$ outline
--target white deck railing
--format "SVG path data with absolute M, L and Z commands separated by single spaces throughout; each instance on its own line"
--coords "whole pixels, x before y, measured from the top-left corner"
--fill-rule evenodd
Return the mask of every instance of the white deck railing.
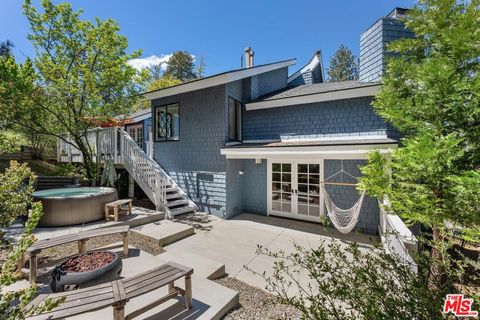
M 410 230 L 401 219 L 399 216 L 388 212 L 380 205 L 380 223 L 379 227 L 383 245 L 387 252 L 394 253 L 400 257 L 406 262 L 411 265 L 414 270 L 417 270 L 417 265 L 411 255 L 416 253 L 418 248 L 418 243 L 416 238 Z
M 112 128 L 98 128 L 87 131 L 87 139 L 93 153 L 93 160 L 97 163 L 103 163 L 107 158 L 112 158 L 115 164 L 122 164 L 154 204 L 158 210 L 164 210 L 166 202 L 166 187 L 168 180 L 168 176 L 158 164 L 142 150 L 132 138 L 121 128 L 110 127 Z M 70 144 L 58 138 L 57 157 L 59 162 L 83 162 L 82 154 L 79 150 Z M 69 142 L 70 140 L 67 134 L 64 138 Z
M 119 129 L 120 137 L 121 162 L 134 179 L 151 200 L 156 206 L 158 210 L 164 209 L 166 202 L 166 188 L 168 177 L 161 167 L 140 148 L 137 144 L 123 129 Z

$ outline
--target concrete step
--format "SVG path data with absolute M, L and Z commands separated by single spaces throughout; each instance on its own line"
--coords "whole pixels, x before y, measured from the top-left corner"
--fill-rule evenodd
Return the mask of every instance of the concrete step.
M 183 199 L 168 201 L 168 198 L 167 200 L 167 204 L 166 206 L 170 208 L 171 207 L 172 207 L 183 205 L 187 205 L 189 200 Z
M 165 249 L 166 251 L 156 256 L 155 257 L 164 262 L 173 261 L 194 268 L 194 273 L 198 276 L 212 280 L 218 279 L 226 275 L 225 270 L 225 264 L 221 263 L 197 254 L 185 250 L 174 248 L 169 249 L 168 245 Z
M 131 232 L 136 233 L 142 236 L 149 238 L 153 243 L 158 244 L 158 246 L 162 248 L 167 245 L 173 243 L 177 241 L 185 238 L 194 234 L 194 228 L 188 225 L 168 220 L 163 220 L 152 223 L 147 224 L 130 229 Z
M 177 215 L 191 212 L 195 211 L 195 208 L 193 206 L 187 205 L 189 206 L 185 206 L 177 208 L 172 209 L 168 209 L 170 215 L 173 216 Z

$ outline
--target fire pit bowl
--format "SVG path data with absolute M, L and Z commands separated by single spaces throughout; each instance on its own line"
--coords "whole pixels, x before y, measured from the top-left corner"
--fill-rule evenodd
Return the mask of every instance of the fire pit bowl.
M 95 251 L 73 256 L 68 259 L 58 266 L 56 266 L 52 272 L 52 279 L 50 285 L 52 292 L 59 292 L 86 287 L 115 280 L 120 274 L 122 270 L 122 262 L 119 256 L 115 252 L 105 251 Z

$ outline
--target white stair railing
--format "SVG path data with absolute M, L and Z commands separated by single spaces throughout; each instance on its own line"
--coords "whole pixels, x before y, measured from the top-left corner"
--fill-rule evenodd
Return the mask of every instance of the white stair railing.
M 119 129 L 120 143 L 120 152 L 121 162 L 134 179 L 150 199 L 155 205 L 157 210 L 165 210 L 166 206 L 166 188 L 168 177 L 160 166 L 153 160 L 146 155 L 146 154 L 128 134 L 123 129 Z

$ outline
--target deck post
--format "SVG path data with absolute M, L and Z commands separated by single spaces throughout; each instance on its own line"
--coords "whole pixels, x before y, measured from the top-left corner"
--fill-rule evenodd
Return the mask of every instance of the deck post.
M 86 240 L 81 240 L 79 241 L 78 242 L 78 253 L 81 254 L 82 254 L 86 253 L 87 249 L 86 251 Z
M 132 174 L 129 174 L 129 181 L 128 196 L 129 198 L 133 198 L 134 196 L 134 188 L 135 182 L 133 177 Z
M 29 280 L 30 284 L 32 284 L 36 283 L 37 279 L 37 258 L 35 254 L 31 254 L 29 258 Z
M 185 305 L 187 309 L 190 309 L 192 306 L 192 288 L 191 275 L 187 275 L 186 277 L 185 275 Z
M 112 128 L 113 134 L 113 144 L 112 148 L 114 153 L 114 164 L 116 164 L 118 163 L 117 144 L 117 128 L 115 127 Z
M 118 303 L 113 306 L 113 319 L 116 320 L 124 320 L 125 318 L 125 312 L 124 303 Z
M 71 163 L 72 163 L 72 149 L 71 151 L 72 146 L 71 144 L 67 144 L 67 154 L 68 162 Z M 70 133 L 68 133 L 67 137 L 67 141 L 71 142 L 70 135 Z
M 128 251 L 129 253 L 128 244 L 128 233 L 129 232 L 123 234 L 123 236 L 122 241 L 123 239 L 123 249 L 124 257 L 128 257 Z

